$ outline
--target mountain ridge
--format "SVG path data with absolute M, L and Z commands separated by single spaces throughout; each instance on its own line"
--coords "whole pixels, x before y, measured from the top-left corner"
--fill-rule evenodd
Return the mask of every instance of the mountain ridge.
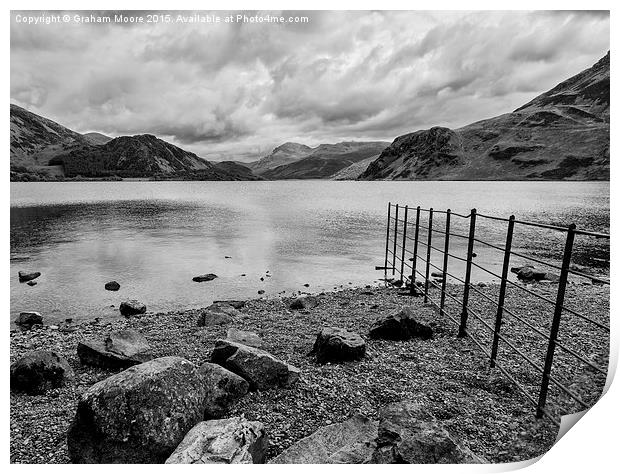
M 591 67 L 565 80 L 512 112 L 488 119 L 484 119 L 454 130 L 444 127 L 435 127 L 398 136 L 358 178 L 364 180 L 603 180 L 609 180 L 609 53 Z

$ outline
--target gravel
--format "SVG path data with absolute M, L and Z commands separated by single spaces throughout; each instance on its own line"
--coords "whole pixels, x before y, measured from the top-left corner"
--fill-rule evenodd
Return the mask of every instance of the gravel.
M 399 290 L 372 287 L 317 294 L 319 305 L 314 309 L 296 311 L 288 309 L 292 298 L 259 299 L 248 301 L 232 325 L 238 329 L 256 332 L 264 341 L 263 349 L 301 369 L 301 378 L 293 388 L 250 393 L 231 408 L 231 416 L 241 415 L 264 423 L 272 443 L 268 453 L 269 459 L 322 426 L 344 421 L 358 412 L 375 418 L 378 408 L 387 403 L 408 399 L 420 402 L 473 452 L 495 463 L 527 460 L 545 453 L 555 441 L 557 429 L 547 418 L 535 419 L 534 408 L 527 399 L 497 368 L 491 370 L 488 359 L 469 338 L 456 338 L 457 326 L 446 316 L 442 316 L 421 298 L 402 296 Z M 197 364 L 208 361 L 215 340 L 226 336 L 227 327 L 196 327 L 199 309 L 166 313 L 152 313 L 113 322 L 97 321 L 81 323 L 72 333 L 45 327 L 24 332 L 11 331 L 11 361 L 34 349 L 54 350 L 66 357 L 76 373 L 76 384 L 37 396 L 11 393 L 10 416 L 10 459 L 12 463 L 67 463 L 66 434 L 80 396 L 90 385 L 116 372 L 82 366 L 76 356 L 76 345 L 81 339 L 105 337 L 112 329 L 135 328 L 145 335 L 156 356 L 180 355 Z M 396 310 L 405 304 L 415 306 L 421 317 L 434 322 L 435 336 L 430 340 L 387 341 L 366 339 L 367 332 L 376 317 Z M 321 326 L 336 326 L 360 333 L 367 341 L 367 353 L 362 361 L 319 365 L 308 355 Z M 583 322 L 575 316 L 564 314 L 559 337 L 594 364 L 606 369 L 609 351 L 609 334 Z M 552 373 L 591 406 L 598 398 L 604 385 L 604 376 L 557 349 Z M 569 285 L 565 305 L 603 324 L 609 324 L 609 288 L 597 285 Z M 551 309 L 547 303 L 509 287 L 506 306 L 542 332 L 548 335 Z M 498 362 L 537 400 L 541 375 L 501 341 Z M 547 343 L 506 314 L 501 333 L 542 366 Z M 553 415 L 577 411 L 580 407 L 553 388 L 548 396 Z M 496 308 L 473 290 L 470 302 L 474 311 L 493 326 Z M 469 332 L 479 339 L 485 348 L 491 347 L 491 333 L 470 314 Z M 552 301 L 557 284 L 536 284 L 536 291 L 547 293 Z M 490 284 L 476 287 L 479 292 L 492 297 L 498 293 L 498 286 Z M 460 306 L 447 297 L 446 310 L 449 315 L 460 315 Z M 448 284 L 448 292 L 458 299 L 463 287 Z M 429 295 L 438 302 L 438 292 L 434 289 Z

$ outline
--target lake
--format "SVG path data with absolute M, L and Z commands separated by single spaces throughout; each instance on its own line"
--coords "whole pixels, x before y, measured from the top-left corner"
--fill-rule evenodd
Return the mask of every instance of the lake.
M 564 225 L 573 222 L 589 230 L 609 232 L 609 182 L 354 182 L 314 181 L 238 182 L 126 182 L 11 183 L 10 263 L 11 267 L 11 321 L 23 310 L 41 311 L 46 322 L 117 317 L 119 302 L 132 297 L 145 303 L 150 311 L 165 311 L 207 306 L 215 299 L 255 298 L 262 289 L 265 297 L 302 291 L 317 292 L 341 287 L 375 284 L 384 273 L 373 268 L 384 263 L 387 202 L 454 210 L 467 215 L 473 206 L 482 213 L 504 217 L 515 214 L 517 218 Z M 558 261 L 564 240 L 539 230 L 532 234 L 517 234 L 515 246 Z M 481 237 L 502 245 L 506 228 L 500 223 L 486 221 L 478 226 Z M 476 247 L 477 261 L 501 272 L 501 256 L 489 249 Z M 17 283 L 18 270 L 42 272 L 35 287 Z M 219 277 L 211 282 L 193 283 L 192 276 L 213 272 Z M 585 265 L 593 252 L 584 246 L 574 260 Z M 117 293 L 104 290 L 104 283 L 116 279 L 122 287 Z M 465 243 L 453 239 L 451 251 L 464 253 Z M 596 250 L 603 267 L 609 254 L 604 248 Z M 454 229 L 466 232 L 467 223 L 454 219 Z M 473 280 L 491 281 L 490 276 L 474 271 Z M 439 266 L 440 256 L 432 256 Z

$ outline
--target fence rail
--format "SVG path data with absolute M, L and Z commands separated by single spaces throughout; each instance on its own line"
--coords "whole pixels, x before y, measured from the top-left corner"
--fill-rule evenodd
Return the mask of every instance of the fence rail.
M 389 271 L 404 284 L 408 280 L 410 296 L 424 296 L 424 303 L 429 302 L 458 327 L 458 338 L 468 337 L 489 359 L 490 367 L 499 369 L 523 394 L 536 409 L 536 418 L 546 416 L 559 427 L 560 417 L 548 409 L 550 385 L 555 387 L 584 409 L 590 405 L 565 383 L 552 374 L 554 358 L 558 349 L 601 375 L 606 375 L 606 369 L 569 346 L 558 334 L 563 314 L 569 314 L 602 331 L 608 341 L 610 326 L 565 305 L 566 289 L 571 275 L 588 279 L 597 284 L 610 285 L 609 279 L 571 267 L 576 237 L 591 237 L 605 240 L 609 246 L 609 234 L 578 229 L 572 224 L 565 227 L 517 219 L 512 215 L 507 218 L 482 214 L 473 209 L 466 215 L 447 210 L 404 206 L 388 203 L 384 275 L 387 282 Z M 550 262 L 513 249 L 516 234 L 524 229 L 541 229 L 561 234 L 564 240 L 561 263 Z M 509 279 L 512 256 L 559 271 L 559 275 L 554 275 L 558 289 L 553 298 Z M 509 288 L 526 294 L 549 306 L 552 315 L 546 332 L 528 321 L 527 317 L 507 307 L 507 294 Z M 500 362 L 499 347 L 507 347 L 539 375 L 538 394 L 533 394 Z M 522 325 L 543 342 L 544 361 L 541 365 L 528 354 L 529 349 L 515 342 L 502 330 L 506 317 Z M 474 261 L 476 245 L 501 252 L 501 275 Z M 472 269 L 480 271 L 499 281 L 499 290 L 495 298 L 472 284 Z M 486 241 L 477 227 L 480 222 L 491 221 L 497 226 L 506 226 L 503 243 Z M 471 300 L 472 295 L 493 306 L 494 320 L 487 321 Z M 469 329 L 470 321 L 475 321 L 492 335 L 490 348 L 486 347 L 480 336 Z M 467 244 L 465 256 L 457 255 L 450 250 L 455 238 Z M 462 295 L 457 297 L 447 290 L 448 277 L 462 286 Z M 450 266 L 453 259 L 465 265 L 464 274 L 457 276 Z M 453 231 L 454 219 L 459 219 L 467 228 L 466 233 Z M 441 258 L 432 262 L 432 251 L 440 254 Z M 431 290 L 439 290 L 439 296 L 431 296 Z M 436 282 L 431 278 L 438 273 L 442 276 Z M 437 216 L 444 218 L 440 226 Z

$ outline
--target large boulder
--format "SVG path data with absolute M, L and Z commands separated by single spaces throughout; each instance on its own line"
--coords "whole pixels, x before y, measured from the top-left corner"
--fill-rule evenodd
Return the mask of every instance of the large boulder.
M 126 330 L 117 331 L 110 333 L 104 341 L 98 341 L 94 340 L 86 341 L 79 341 L 77 348 L 77 354 L 83 364 L 97 367 L 110 368 L 125 368 L 145 362 L 149 360 L 153 359 L 150 346 L 144 336 L 138 332 L 132 329 L 124 329 Z
M 518 267 L 512 267 L 511 272 L 516 274 L 518 279 L 527 282 L 540 281 L 544 280 L 554 282 L 558 282 L 560 278 L 557 274 L 539 269 L 530 264 L 528 264 Z
M 212 302 L 215 304 L 220 304 L 222 303 L 231 306 L 236 309 L 240 309 L 244 307 L 247 301 L 243 300 L 216 300 Z
M 78 403 L 75 418 L 70 427 L 67 437 L 69 457 L 73 463 L 163 463 L 176 448 L 190 429 L 203 419 L 206 389 L 203 377 L 192 363 L 180 357 L 164 357 L 134 366 L 93 385 L 82 396 Z
M 70 382 L 74 379 L 74 373 L 67 360 L 55 352 L 49 351 L 37 351 L 30 353 L 14 362 L 10 367 L 10 387 L 12 391 L 23 392 L 30 394 L 43 394 L 47 389 L 58 388 Z
M 365 341 L 356 333 L 344 329 L 332 327 L 325 327 L 318 334 L 311 353 L 315 355 L 317 362 L 321 363 L 354 360 L 360 360 L 365 354 L 366 348 Z
M 122 302 L 119 307 L 120 313 L 124 316 L 129 316 L 142 314 L 146 313 L 146 305 L 136 300 L 127 300 L 129 301 Z
M 370 462 L 375 448 L 375 440 L 377 436 L 378 422 L 370 420 L 362 415 L 357 415 L 342 423 L 334 424 L 320 428 L 308 437 L 302 439 L 268 462 L 278 464 L 329 464 L 334 463 L 361 464 Z
M 300 296 L 294 300 L 290 305 L 290 309 L 296 310 L 311 309 L 319 305 L 318 299 L 314 296 Z
M 225 415 L 233 403 L 248 393 L 249 389 L 249 383 L 244 379 L 221 366 L 216 364 L 207 362 L 202 365 L 199 370 L 205 379 L 206 389 L 205 407 L 204 414 L 205 419 L 220 418 Z
M 262 339 L 254 332 L 244 331 L 234 328 L 228 328 L 226 339 L 234 342 L 238 342 L 245 345 L 258 348 L 262 347 L 263 343 Z
M 255 421 L 251 422 L 239 417 L 204 421 L 192 428 L 170 457 L 166 460 L 166 464 L 242 464 L 263 463 L 268 446 L 268 439 L 262 423 Z
M 19 282 L 27 282 L 35 279 L 39 277 L 41 274 L 40 272 L 26 272 L 20 271 L 19 270 L 18 275 Z
M 240 312 L 230 305 L 226 303 L 213 303 L 213 304 L 201 311 L 198 318 L 197 323 L 198 326 L 211 326 L 232 324 L 234 317 L 240 315 Z
M 222 366 L 245 379 L 249 382 L 251 390 L 265 390 L 276 387 L 289 387 L 298 380 L 300 370 L 282 361 L 265 351 L 232 341 L 220 339 L 216 341 L 211 357 L 211 361 Z
M 407 340 L 416 337 L 427 339 L 432 337 L 433 332 L 431 327 L 423 323 L 416 321 L 413 308 L 409 307 L 403 307 L 396 313 L 378 318 L 374 323 L 369 332 L 369 337 L 377 339 L 402 340 Z
M 39 312 L 31 311 L 20 312 L 18 317 L 15 321 L 16 324 L 25 329 L 30 329 L 33 325 L 38 324 L 43 324 L 43 318 Z
M 462 446 L 426 411 L 419 405 L 411 402 L 399 402 L 384 407 L 379 413 L 379 420 L 378 435 L 376 441 L 377 446 L 372 458 L 372 463 L 385 464 L 444 464 L 487 463 L 484 459 L 475 455 L 467 448 Z

